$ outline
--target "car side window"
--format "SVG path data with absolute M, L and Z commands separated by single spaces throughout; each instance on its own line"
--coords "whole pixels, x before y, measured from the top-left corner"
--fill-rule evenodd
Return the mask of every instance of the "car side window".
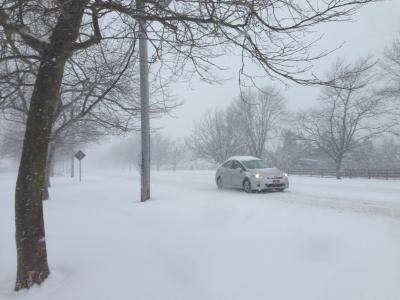
M 234 161 L 233 161 L 232 165 L 232 169 L 233 169 L 241 168 L 242 170 L 242 166 L 238 163 L 240 162 Z
M 227 161 L 229 162 L 225 162 L 222 166 L 225 168 L 231 168 L 232 164 L 232 161 Z

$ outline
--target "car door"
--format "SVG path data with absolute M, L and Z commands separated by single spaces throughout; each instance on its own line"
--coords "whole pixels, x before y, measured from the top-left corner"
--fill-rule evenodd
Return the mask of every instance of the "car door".
M 242 183 L 245 175 L 243 166 L 237 161 L 233 161 L 232 164 L 231 184 L 231 186 L 235 187 L 240 188 L 242 187 Z
M 222 166 L 221 170 L 221 174 L 220 174 L 222 178 L 224 186 L 227 187 L 231 186 L 232 167 L 232 161 L 226 161 Z

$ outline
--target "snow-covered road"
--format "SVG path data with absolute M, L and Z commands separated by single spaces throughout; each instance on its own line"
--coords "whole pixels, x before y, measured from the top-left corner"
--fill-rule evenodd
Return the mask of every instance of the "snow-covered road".
M 253 194 L 249 197 L 267 199 L 271 201 L 287 202 L 296 204 L 304 204 L 321 207 L 332 208 L 341 211 L 350 211 L 369 214 L 388 216 L 400 219 L 400 180 L 373 180 L 354 178 L 353 179 L 345 178 L 341 180 L 337 180 L 330 178 L 290 176 L 291 188 L 283 193 L 269 193 Z M 170 172 L 153 173 L 153 177 L 157 180 L 157 184 L 164 184 L 184 190 L 188 189 L 190 193 L 207 189 L 215 190 L 214 176 L 214 172 L 207 171 L 189 172 L 176 173 Z M 236 190 L 234 196 L 238 197 Z M 248 198 L 249 194 L 244 196 Z
M 353 179 L 338 180 L 325 178 L 291 177 L 291 189 L 283 193 L 248 194 L 234 190 L 217 190 L 213 180 L 213 172 L 185 172 L 153 172 L 153 199 L 145 203 L 138 203 L 138 177 L 136 173 L 117 172 L 102 174 L 91 174 L 80 184 L 75 180 L 60 177 L 53 180 L 51 199 L 45 205 L 47 243 L 52 276 L 43 286 L 15 295 L 12 291 L 15 269 L 15 253 L 13 219 L 13 197 L 14 175 L 0 173 L 0 299 L 47 299 L 72 300 L 110 299 L 177 300 L 181 299 L 210 300 L 259 300 L 263 299 L 284 300 L 400 300 L 400 181 Z

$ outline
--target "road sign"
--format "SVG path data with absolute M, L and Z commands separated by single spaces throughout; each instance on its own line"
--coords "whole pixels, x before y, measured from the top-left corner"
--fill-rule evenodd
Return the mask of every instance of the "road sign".
M 80 149 L 79 151 L 75 153 L 75 157 L 80 161 L 86 156 L 85 153 L 83 153 Z
M 80 149 L 79 151 L 75 153 L 75 157 L 79 160 L 79 180 L 81 183 L 81 160 L 86 156 L 85 153 L 83 153 Z

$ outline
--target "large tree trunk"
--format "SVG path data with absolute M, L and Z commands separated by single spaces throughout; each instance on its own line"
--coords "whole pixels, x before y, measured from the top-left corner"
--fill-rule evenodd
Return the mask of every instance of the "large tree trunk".
M 341 170 L 342 160 L 340 159 L 336 160 L 335 162 L 336 178 L 339 179 L 341 179 Z
M 85 6 L 88 1 L 64 1 L 59 18 L 51 36 L 49 45 L 44 49 L 33 92 L 31 99 L 19 171 L 17 179 L 15 197 L 16 246 L 17 250 L 17 276 L 15 290 L 29 288 L 35 284 L 40 284 L 50 275 L 47 259 L 42 201 L 46 175 L 46 162 L 53 118 L 59 94 L 65 63 L 71 53 L 72 44 L 76 41 Z
M 48 60 L 44 60 L 41 64 L 32 95 L 23 147 L 16 187 L 15 200 L 16 239 L 18 260 L 17 267 L 17 279 L 15 289 L 29 288 L 34 284 L 40 284 L 48 277 L 49 271 L 47 260 L 42 202 L 46 180 L 46 166 L 48 146 L 56 100 L 62 79 L 65 62 L 61 64 L 55 64 Z
M 49 193 L 49 189 L 51 186 L 51 181 L 50 179 L 54 172 L 54 161 L 55 147 L 53 142 L 50 142 L 49 144 L 47 160 L 46 165 L 46 180 L 43 193 L 43 199 L 41 200 L 48 200 L 50 197 Z

